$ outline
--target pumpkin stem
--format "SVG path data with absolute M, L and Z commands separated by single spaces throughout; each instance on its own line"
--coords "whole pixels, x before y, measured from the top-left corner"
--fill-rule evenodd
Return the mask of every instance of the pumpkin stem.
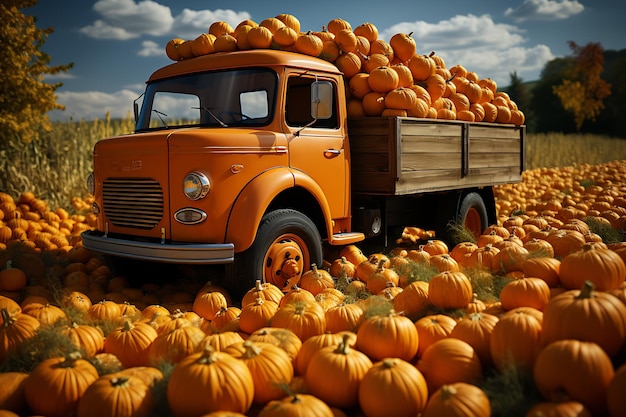
M 342 340 L 339 344 L 337 348 L 334 352 L 338 354 L 342 354 L 347 355 L 349 354 L 351 349 L 349 344 L 350 334 L 347 333 L 343 335 Z
M 7 327 L 8 327 L 14 323 L 14 320 L 10 313 L 9 314 L 8 308 L 4 307 L 1 311 L 2 323 L 2 327 L 6 328 Z
M 255 289 L 258 291 L 262 291 L 263 289 L 262 285 L 261 280 L 256 280 L 255 285 Z
M 384 268 L 384 263 L 387 261 L 383 258 L 382 258 L 378 261 L 378 265 L 376 271 L 378 273 L 382 272 Z
M 446 384 L 441 387 L 442 397 L 443 400 L 447 400 L 451 398 L 455 395 L 457 394 L 457 389 L 452 385 L 451 385 Z
M 245 350 L 242 356 L 242 358 L 247 359 L 253 358 L 259 356 L 262 351 L 262 349 L 252 341 L 248 340 L 244 341 L 243 346 Z
M 584 284 L 578 296 L 576 296 L 576 299 L 583 299 L 592 298 L 593 296 L 593 291 L 595 287 L 592 281 L 588 280 L 585 280 Z

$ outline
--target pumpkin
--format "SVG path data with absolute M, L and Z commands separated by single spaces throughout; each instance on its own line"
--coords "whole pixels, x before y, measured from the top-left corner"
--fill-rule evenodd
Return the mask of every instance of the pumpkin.
M 559 286 L 560 282 L 559 278 L 561 261 L 557 258 L 545 256 L 538 257 L 528 257 L 522 264 L 522 271 L 526 277 L 536 277 L 544 280 L 549 287 L 552 288 Z
M 207 320 L 212 320 L 216 313 L 223 307 L 228 307 L 230 299 L 225 294 L 225 290 L 210 283 L 207 283 L 197 292 L 192 305 L 192 310 L 200 316 Z
M 508 282 L 502 289 L 500 293 L 500 300 L 504 309 L 509 310 L 519 307 L 532 307 L 542 311 L 550 299 L 551 295 L 550 288 L 546 282 L 540 278 L 530 277 L 524 277 L 519 279 L 514 279 Z
M 250 29 L 247 35 L 247 40 L 252 48 L 259 49 L 265 49 L 270 48 L 274 39 L 272 30 L 268 27 L 263 25 L 263 22 L 258 26 Z
M 100 327 L 82 324 L 80 325 L 74 322 L 71 323 L 61 331 L 64 335 L 68 336 L 72 343 L 83 352 L 85 358 L 89 358 L 104 350 L 104 335 Z
M 7 291 L 18 291 L 23 290 L 27 283 L 27 279 L 26 275 L 22 269 L 12 267 L 12 261 L 8 261 L 6 264 L 6 269 L 0 271 L 0 289 Z
M 236 51 L 238 47 L 237 46 L 237 40 L 234 36 L 229 33 L 224 33 L 220 35 L 217 35 L 213 45 L 214 45 L 214 52 L 229 52 Z
M 349 408 L 358 404 L 358 394 L 360 382 L 365 374 L 372 367 L 372 362 L 368 356 L 359 350 L 354 349 L 349 345 L 354 336 L 346 332 L 338 345 L 325 347 L 313 354 L 307 367 L 305 378 L 306 385 L 312 394 L 319 398 L 329 405 L 341 408 Z
M 353 278 L 356 270 L 356 266 L 351 262 L 347 260 L 345 256 L 341 256 L 340 258 L 337 258 L 331 262 L 329 269 L 331 276 L 338 278 L 344 275 L 348 278 Z
M 49 303 L 44 304 L 38 303 L 32 303 L 24 305 L 22 313 L 32 316 L 39 320 L 42 325 L 51 326 L 60 321 L 66 320 L 67 316 L 64 310 L 57 306 Z
M 105 353 L 111 353 L 117 356 L 121 362 L 125 367 L 138 366 L 146 366 L 150 365 L 149 350 L 152 343 L 158 336 L 157 332 L 149 323 L 139 322 L 132 323 L 127 319 L 122 326 L 114 329 L 109 333 L 105 339 L 103 349 Z
M 219 352 L 207 347 L 204 351 L 192 354 L 184 358 L 174 367 L 167 384 L 167 398 L 169 407 L 174 416 L 180 417 L 200 415 L 219 410 L 246 413 L 251 406 L 254 398 L 254 383 L 252 375 L 245 363 L 224 352 Z
M 538 390 L 546 400 L 557 400 L 564 397 L 581 403 L 594 415 L 606 415 L 607 409 L 606 395 L 609 385 L 615 374 L 614 368 L 610 358 L 599 345 L 592 342 L 583 341 L 572 339 L 564 339 L 549 344 L 541 350 L 532 369 L 533 373 L 533 379 Z
M 279 308 L 272 319 L 272 327 L 282 328 L 290 330 L 298 336 L 303 341 L 314 335 L 324 333 L 326 325 L 324 309 L 316 302 L 301 302 L 287 304 Z
M 479 383 L 482 379 L 483 375 L 480 360 L 471 345 L 461 340 L 453 338 L 445 338 L 435 342 L 429 346 L 421 357 L 417 362 L 416 366 L 423 374 L 427 381 L 429 392 L 434 392 L 444 385 L 456 382 L 465 382 L 475 384 Z
M 355 266 L 368 259 L 366 255 L 362 251 L 361 249 L 354 245 L 348 245 L 343 247 L 340 252 L 340 256 L 345 257 L 347 261 L 351 262 Z
M 276 303 L 276 304 L 280 304 L 280 300 L 284 295 L 281 289 L 277 286 L 273 284 L 268 282 L 262 283 L 261 280 L 256 280 L 255 286 L 246 292 L 243 297 L 241 303 L 242 308 L 246 305 L 250 303 L 255 302 L 258 297 L 260 297 L 264 300 L 270 300 Z
M 318 269 L 317 264 L 312 264 L 311 269 L 305 272 L 300 279 L 299 283 L 300 287 L 310 292 L 314 296 L 315 296 L 327 288 L 334 288 L 334 281 L 330 273 L 323 269 Z
M 460 270 L 460 266 L 458 262 L 448 253 L 438 254 L 434 255 L 429 258 L 429 264 L 435 268 L 440 272 L 449 271 L 455 272 Z
M 343 340 L 343 334 L 327 332 L 322 334 L 313 336 L 308 339 L 302 344 L 295 361 L 295 368 L 296 374 L 301 376 L 305 375 L 311 358 L 316 352 L 325 347 L 330 346 L 336 347 Z M 354 340 L 356 340 L 356 334 L 354 334 Z
M 384 99 L 386 93 L 373 91 L 364 96 L 361 103 L 363 108 L 363 111 L 366 116 L 380 116 L 385 109 Z
M 267 403 L 259 412 L 258 417 L 291 417 L 295 416 L 304 417 L 336 417 L 332 409 L 323 401 L 312 395 L 304 393 L 297 393 L 279 400 L 274 400 Z
M 24 341 L 33 337 L 41 325 L 37 319 L 29 315 L 21 313 L 10 314 L 8 308 L 4 307 L 0 311 L 2 321 L 0 325 L 0 363 L 3 363 Z
M 490 349 L 490 339 L 494 328 L 499 319 L 498 317 L 491 314 L 480 312 L 482 313 L 473 313 L 465 316 L 455 324 L 448 336 L 465 341 L 473 347 L 480 360 L 482 365 L 485 369 L 493 365 Z
M 388 416 L 401 417 L 413 417 L 419 414 L 425 407 L 428 400 L 428 389 L 426 381 L 421 372 L 412 364 L 397 358 L 385 358 L 372 366 L 363 377 L 359 385 L 358 396 L 360 408 L 369 417 L 384 417 Z
M 399 277 L 395 270 L 383 266 L 390 261 L 382 257 L 378 262 L 376 270 L 366 278 L 366 288 L 373 294 L 378 294 L 386 288 L 390 286 L 396 287 L 399 282 Z
M 336 32 L 334 40 L 337 44 L 343 53 L 348 53 L 355 52 L 357 48 L 358 41 L 357 36 L 351 29 L 345 28 Z
M 234 30 L 232 27 L 228 22 L 224 21 L 216 21 L 211 23 L 208 29 L 208 33 L 212 34 L 217 37 L 218 37 L 225 33 L 230 34 L 234 32 Z
M 365 319 L 364 311 L 357 303 L 339 303 L 329 308 L 325 311 L 326 331 L 332 333 L 337 333 L 343 331 L 349 331 L 356 332 Z
M 402 109 L 407 110 L 412 108 L 416 106 L 417 101 L 417 97 L 415 93 L 411 88 L 401 86 L 397 88 L 390 91 L 386 94 L 384 103 L 387 109 Z
M 416 43 L 412 36 L 412 32 L 407 34 L 405 33 L 398 33 L 393 35 L 390 39 L 389 44 L 393 48 L 394 52 L 394 56 L 400 61 L 404 62 L 409 60 L 415 55 L 416 51 Z
M 482 389 L 474 385 L 462 382 L 458 382 L 441 386 L 438 390 L 431 394 L 425 407 L 421 415 L 423 417 L 438 417 L 442 416 L 453 417 L 491 417 L 491 406 L 489 398 Z
M 177 363 L 185 357 L 197 351 L 197 348 L 206 336 L 203 330 L 198 327 L 191 325 L 186 325 L 158 335 L 152 342 L 148 348 L 149 364 L 157 366 L 166 363 Z
M 612 250 L 594 247 L 592 243 L 587 243 L 582 246 L 581 250 L 569 254 L 562 259 L 559 274 L 560 281 L 563 286 L 568 289 L 577 289 L 581 288 L 586 280 L 590 280 L 594 285 L 597 290 L 602 291 L 610 290 L 618 288 L 624 281 L 626 277 L 626 265 L 620 256 Z
M 524 417 L 592 417 L 591 413 L 586 409 L 584 405 L 579 402 L 566 400 L 564 401 L 542 401 L 534 404 Z
M 55 357 L 43 360 L 36 365 L 25 382 L 24 393 L 28 407 L 32 413 L 53 417 L 61 417 L 76 413 L 79 401 L 89 386 L 97 380 L 99 376 L 95 367 L 89 362 L 82 358 L 78 352 L 72 352 L 64 357 Z
M 186 40 L 179 38 L 175 38 L 168 41 L 165 48 L 166 54 L 171 60 L 178 61 L 182 59 L 179 50 L 180 45 Z
M 285 350 L 270 343 L 264 342 L 255 342 L 248 340 L 243 342 L 232 344 L 224 349 L 225 352 L 244 362 L 250 371 L 253 380 L 254 388 L 254 402 L 258 404 L 264 404 L 269 401 L 284 398 L 287 394 L 284 389 L 291 381 L 294 375 L 294 368 L 291 359 Z
M 296 51 L 303 54 L 313 56 L 319 56 L 323 48 L 323 44 L 322 39 L 315 35 L 310 31 L 299 35 L 294 45 Z
M 29 374 L 24 372 L 12 371 L 0 373 L 0 386 L 2 386 L 2 390 L 0 390 L 0 409 L 7 410 L 23 414 L 26 408 L 26 401 L 24 393 L 24 389 L 25 381 Z
M 443 271 L 430 278 L 429 285 L 428 297 L 431 304 L 439 308 L 464 308 L 472 300 L 473 294 L 472 285 L 468 276 L 464 273 L 460 271 Z
M 113 301 L 109 300 L 103 300 L 92 304 L 87 313 L 89 318 L 94 321 L 109 321 L 114 323 L 119 322 L 122 315 L 121 308 L 119 304 Z
M 100 377 L 87 388 L 79 401 L 76 413 L 76 417 L 86 417 L 90 416 L 97 417 L 140 417 L 153 415 L 154 407 L 154 401 L 152 392 L 149 387 L 141 378 L 130 375 L 109 374 Z
M 575 339 L 593 342 L 602 347 L 609 356 L 613 357 L 621 351 L 626 341 L 626 306 L 616 297 L 606 292 L 596 291 L 592 282 L 588 280 L 580 290 L 570 290 L 555 296 L 548 303 L 544 311 L 542 338 L 544 345 L 562 339 Z
M 378 31 L 377 27 L 373 24 L 369 22 L 365 22 L 354 28 L 355 35 L 364 37 L 370 42 L 375 42 L 378 38 Z
M 359 350 L 374 360 L 381 360 L 387 357 L 394 357 L 406 360 L 412 360 L 418 351 L 419 340 L 417 330 L 413 322 L 408 318 L 399 314 L 392 310 L 392 311 L 385 315 L 372 316 L 364 320 L 357 332 L 357 341 L 356 345 Z
M 529 307 L 519 307 L 508 311 L 501 316 L 491 332 L 490 341 L 490 353 L 495 366 L 501 371 L 512 367 L 523 370 L 531 370 L 537 356 L 542 347 L 541 337 L 543 312 Z
M 214 42 L 216 38 L 215 35 L 208 33 L 202 33 L 192 41 L 191 48 L 194 56 L 200 56 L 210 54 L 214 52 Z
M 259 296 L 254 303 L 249 303 L 242 307 L 239 319 L 239 326 L 242 331 L 249 334 L 263 327 L 267 327 L 278 310 L 279 307 L 277 303 L 271 300 L 264 300 Z
M 241 308 L 234 306 L 230 306 L 228 307 L 223 307 L 218 311 L 210 322 L 210 327 L 216 331 L 220 330 L 225 326 L 230 323 L 238 319 L 241 313 Z
M 243 342 L 244 340 L 240 333 L 233 331 L 224 331 L 222 332 L 208 335 L 199 343 L 198 347 L 198 351 L 203 350 L 208 346 L 211 346 L 214 350 L 219 351 L 223 350 L 231 344 Z
M 258 330 L 248 336 L 247 340 L 266 342 L 271 343 L 281 348 L 286 351 L 294 363 L 302 344 L 302 340 L 293 331 L 284 328 L 270 327 L 266 327 Z
M 397 72 L 388 66 L 382 66 L 374 69 L 369 73 L 368 82 L 370 87 L 372 91 L 382 93 L 386 93 L 395 89 L 399 87 L 399 76 Z
M 418 319 L 414 324 L 418 334 L 419 345 L 417 353 L 418 357 L 421 357 L 426 349 L 435 342 L 449 336 L 457 323 L 452 317 L 444 314 L 431 314 Z
M 415 54 L 409 60 L 407 64 L 412 74 L 415 81 L 419 82 L 427 80 L 428 78 L 436 73 L 436 65 L 435 61 L 431 57 L 427 55 Z
M 404 315 L 413 321 L 417 320 L 427 309 L 430 305 L 428 294 L 429 292 L 429 286 L 428 282 L 422 281 L 414 281 L 403 287 L 403 291 L 395 296 L 392 302 L 394 310 Z
M 626 364 L 623 364 L 616 369 L 614 376 L 611 380 L 607 389 L 607 407 L 611 417 L 617 417 L 626 415 L 626 398 L 624 394 L 626 387 Z

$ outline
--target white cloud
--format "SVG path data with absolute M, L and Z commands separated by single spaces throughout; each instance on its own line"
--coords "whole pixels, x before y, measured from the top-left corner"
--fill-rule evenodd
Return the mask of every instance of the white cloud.
M 94 4 L 94 9 L 102 17 L 93 24 L 81 28 L 80 31 L 88 36 L 100 39 L 111 39 L 124 40 L 134 38 L 144 34 L 158 36 L 168 34 L 174 22 L 170 8 L 153 1 L 147 0 L 136 2 L 132 0 L 99 0 Z
M 147 40 L 142 42 L 141 47 L 142 48 L 138 53 L 138 55 L 143 57 L 164 56 L 165 54 L 163 45 L 161 45 L 153 41 Z
M 227 21 L 233 28 L 238 25 L 241 21 L 252 18 L 248 12 L 238 12 L 231 10 L 218 9 L 213 11 L 209 10 L 202 10 L 198 11 L 185 8 L 180 15 L 176 16 L 172 30 L 172 34 L 183 39 L 194 39 L 199 33 L 208 32 L 209 27 L 213 22 L 220 21 Z
M 94 9 L 101 17 L 91 24 L 81 28 L 80 32 L 92 38 L 115 40 L 126 40 L 136 38 L 143 35 L 180 37 L 187 39 L 194 39 L 199 33 L 207 32 L 210 24 L 216 21 L 226 21 L 234 27 L 243 20 L 251 18 L 250 13 L 243 11 L 239 12 L 227 9 L 207 10 L 193 10 L 186 8 L 177 16 L 173 16 L 170 8 L 150 0 L 146 0 L 137 2 L 133 0 L 99 0 L 94 4 Z
M 129 89 L 125 89 L 114 93 L 107 93 L 96 91 L 79 92 L 65 91 L 61 91 L 57 93 L 57 102 L 65 106 L 65 111 L 61 111 L 55 110 L 48 113 L 51 120 L 66 120 L 71 117 L 75 120 L 92 120 L 95 118 L 104 118 L 108 111 L 112 118 L 123 118 L 132 113 L 132 103 L 141 93 Z
M 566 19 L 583 11 L 585 6 L 576 0 L 525 0 L 522 4 L 515 8 L 509 8 L 505 11 L 504 15 L 510 17 L 517 22 L 521 22 L 531 20 L 559 20 Z
M 408 33 L 413 32 L 412 36 L 416 41 L 418 53 L 428 54 L 433 51 L 443 57 L 448 67 L 459 64 L 483 77 L 489 77 L 497 81 L 499 85 L 507 86 L 510 81 L 510 73 L 516 72 L 521 79 L 534 80 L 546 63 L 554 58 L 549 48 L 545 45 L 525 46 L 526 40 L 521 29 L 513 25 L 497 23 L 488 15 L 475 16 L 476 15 L 457 15 L 448 20 L 432 23 L 421 21 L 399 23 L 382 31 L 379 36 L 387 41 L 396 33 Z

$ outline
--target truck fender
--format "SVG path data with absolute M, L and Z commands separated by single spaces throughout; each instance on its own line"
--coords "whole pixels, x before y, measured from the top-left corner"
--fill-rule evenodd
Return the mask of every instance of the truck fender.
M 328 233 L 333 233 L 330 229 L 331 222 L 330 209 L 324 194 L 318 184 L 302 172 L 283 167 L 265 171 L 247 184 L 237 197 L 230 212 L 226 232 L 225 241 L 234 244 L 235 252 L 240 252 L 250 247 L 254 241 L 260 222 L 270 204 L 282 191 L 298 186 L 303 188 L 313 195 L 320 205 L 323 212 Z

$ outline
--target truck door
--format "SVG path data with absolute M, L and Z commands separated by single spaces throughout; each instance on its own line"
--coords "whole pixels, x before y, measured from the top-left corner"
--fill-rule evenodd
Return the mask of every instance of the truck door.
M 334 90 L 332 116 L 327 119 L 320 119 L 314 122 L 311 113 L 311 85 L 316 79 L 310 76 L 297 75 L 289 77 L 285 107 L 285 121 L 293 135 L 289 145 L 290 166 L 304 172 L 319 184 L 327 198 L 333 218 L 345 218 L 347 214 L 347 174 L 349 167 L 347 163 L 343 131 L 340 127 L 337 102 L 338 98 L 336 84 L 332 83 Z

